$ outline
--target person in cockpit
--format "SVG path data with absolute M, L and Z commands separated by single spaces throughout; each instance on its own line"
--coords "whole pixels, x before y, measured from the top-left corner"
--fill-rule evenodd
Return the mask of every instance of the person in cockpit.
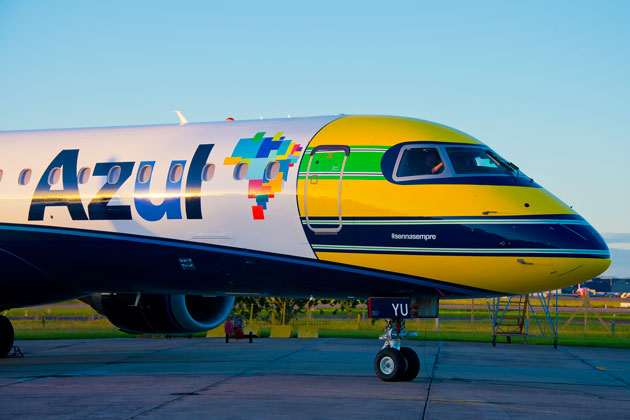
M 438 174 L 444 170 L 444 165 L 436 149 L 434 148 L 422 148 L 418 147 L 405 150 L 401 159 L 397 173 L 398 177 L 416 176 Z
M 444 166 L 436 150 L 434 149 L 423 149 L 426 151 L 425 162 L 428 170 L 427 174 L 436 174 L 442 172 Z

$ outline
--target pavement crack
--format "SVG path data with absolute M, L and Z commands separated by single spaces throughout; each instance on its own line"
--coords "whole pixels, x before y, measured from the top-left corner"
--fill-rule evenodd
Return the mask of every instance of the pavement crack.
M 578 356 L 571 352 L 567 349 L 563 347 L 559 349 L 575 359 L 579 360 L 579 361 L 597 371 L 607 375 L 616 380 L 624 384 L 628 387 L 630 387 L 630 383 L 624 379 L 617 376 L 609 372 L 610 371 L 600 369 L 586 360 Z
M 568 384 L 561 382 L 547 382 L 543 384 L 539 383 L 520 383 L 509 381 L 482 379 L 475 380 L 456 378 L 448 378 L 446 379 L 434 379 L 434 382 L 446 384 L 451 383 L 482 384 L 486 387 L 495 387 L 504 388 L 508 387 L 515 388 L 519 388 L 535 390 L 544 390 L 560 392 L 567 391 L 562 387 Z M 587 397 L 592 397 L 600 400 L 621 401 L 630 401 L 629 399 L 619 399 L 602 397 L 599 393 L 586 391 L 578 389 L 573 389 L 570 391 L 574 394 Z M 597 385 L 589 384 L 588 386 L 595 389 L 602 388 L 608 388 L 613 387 L 624 388 L 624 385 Z
M 248 372 L 244 371 L 241 373 L 224 378 L 218 381 L 214 382 L 199 389 L 192 391 L 179 394 L 181 395 L 174 394 L 170 394 L 173 396 L 177 395 L 177 397 L 164 402 L 156 406 L 143 411 L 133 416 L 128 418 L 127 420 L 133 420 L 152 412 L 156 411 L 162 408 L 175 402 L 180 401 L 187 397 L 193 396 L 197 396 L 204 392 L 222 384 L 231 379 L 240 377 L 246 374 Z
M 176 397 L 128 418 L 127 420 L 133 420 L 152 412 L 159 410 L 175 402 L 180 401 L 187 397 L 197 396 L 211 389 L 218 387 L 232 379 L 241 377 L 258 369 L 254 368 L 227 377 L 196 390 L 180 394 L 182 395 L 170 394 Z M 271 360 L 267 363 L 272 363 L 287 357 L 293 354 L 309 349 L 332 339 L 333 338 L 327 338 L 314 343 L 307 345 Z M 120 361 L 110 363 L 120 363 Z M 159 351 L 167 350 L 165 348 Z
M 124 363 L 127 361 L 135 359 L 135 358 L 144 357 L 148 354 L 155 354 L 173 349 L 169 346 L 168 348 L 164 348 L 152 351 L 139 354 L 135 354 L 128 356 L 115 360 L 103 363 L 103 365 L 111 365 L 120 363 Z M 201 343 L 192 342 L 185 345 L 181 346 L 181 348 L 190 347 Z
M 78 342 L 76 343 L 71 343 L 55 346 L 37 350 L 34 351 L 30 350 L 25 350 L 24 352 L 24 356 L 34 355 L 39 353 L 48 352 L 52 350 L 56 350 L 64 348 L 73 347 L 78 346 L 84 344 L 83 342 Z
M 429 382 L 429 384 L 425 401 L 422 416 L 422 420 L 425 420 L 428 412 L 429 400 L 430 402 L 433 380 L 434 380 L 435 372 L 438 362 L 440 353 L 442 348 L 442 341 L 440 341 L 437 350 Z
M 326 338 L 315 343 L 299 348 L 284 355 L 278 357 L 269 361 L 269 363 L 272 363 L 292 355 L 299 352 L 306 350 L 328 341 L 332 339 L 333 338 Z
M 55 377 L 56 376 L 47 375 L 45 376 L 31 377 L 22 379 L 17 381 L 0 385 L 0 388 L 16 385 L 24 383 L 42 380 L 51 379 Z

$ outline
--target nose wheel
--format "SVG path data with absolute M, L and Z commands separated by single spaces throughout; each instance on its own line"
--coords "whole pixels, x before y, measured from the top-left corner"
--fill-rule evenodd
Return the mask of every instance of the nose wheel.
M 7 356 L 13 347 L 14 339 L 14 331 L 11 323 L 9 319 L 1 315 L 0 316 L 0 358 Z
M 403 373 L 406 371 L 407 365 L 405 358 L 399 350 L 392 348 L 384 348 L 378 352 L 374 362 L 375 371 L 378 377 L 383 381 L 392 382 L 397 381 L 401 378 Z
M 383 349 L 378 352 L 374 362 L 374 366 L 376 374 L 381 380 L 389 382 L 402 381 L 412 381 L 418 375 L 420 367 L 420 361 L 415 351 L 408 347 L 401 347 L 400 350 L 393 348 L 387 348 Z
M 401 347 L 400 350 L 401 353 L 405 359 L 407 367 L 405 371 L 401 376 L 399 380 L 402 381 L 411 381 L 416 378 L 419 372 L 420 368 L 420 362 L 418 357 L 415 351 L 408 347 Z

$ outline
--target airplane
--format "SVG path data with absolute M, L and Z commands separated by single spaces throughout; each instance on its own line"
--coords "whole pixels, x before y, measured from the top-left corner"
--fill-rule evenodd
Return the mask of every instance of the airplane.
M 437 317 L 440 299 L 513 295 L 557 289 L 596 277 L 610 265 L 610 253 L 603 238 L 586 220 L 482 142 L 465 133 L 440 124 L 412 118 L 360 115 L 338 115 L 317 117 L 199 123 L 145 126 L 0 132 L 0 262 L 3 272 L 0 282 L 0 310 L 82 298 L 124 332 L 184 334 L 209 330 L 221 324 L 230 313 L 236 296 L 258 296 L 369 299 L 371 317 L 388 319 L 383 347 L 374 360 L 376 376 L 385 381 L 414 380 L 421 366 L 415 351 L 400 344 L 407 335 L 404 320 L 414 317 Z M 0 356 L 9 354 L 15 336 L 9 319 L 0 315 Z

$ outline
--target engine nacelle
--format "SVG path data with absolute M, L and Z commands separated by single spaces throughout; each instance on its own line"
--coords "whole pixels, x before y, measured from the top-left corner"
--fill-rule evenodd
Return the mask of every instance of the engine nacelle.
M 82 299 L 100 313 L 105 316 L 122 331 L 133 333 L 186 334 L 205 331 L 215 328 L 225 320 L 233 307 L 235 298 L 227 296 L 209 297 L 203 296 L 142 294 L 136 305 L 137 296 L 133 294 L 93 294 Z

